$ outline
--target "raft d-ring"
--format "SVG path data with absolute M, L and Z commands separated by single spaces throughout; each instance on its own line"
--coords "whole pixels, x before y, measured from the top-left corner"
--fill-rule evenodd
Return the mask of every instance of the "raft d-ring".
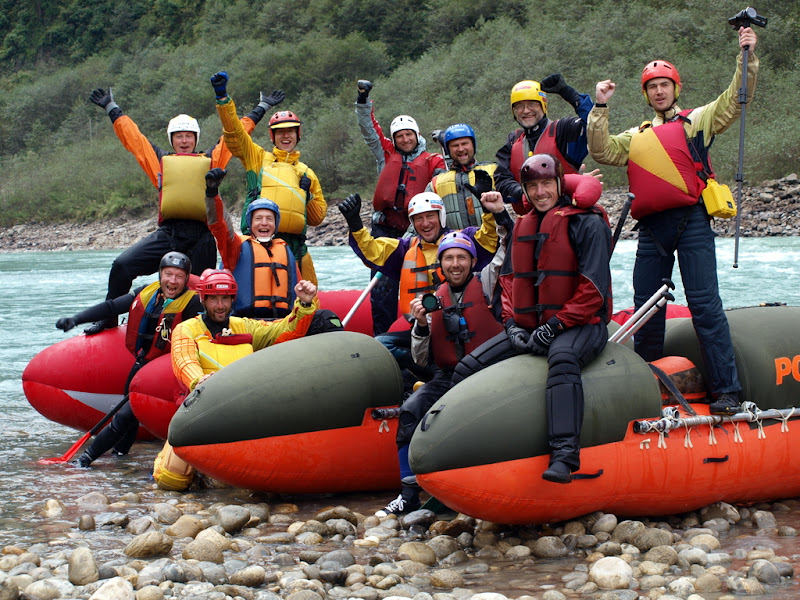
M 431 417 L 440 412 L 444 409 L 446 405 L 442 404 L 437 407 L 430 410 L 425 415 L 420 423 L 420 430 L 424 432 L 428 430 L 430 426 L 427 422 L 428 417 Z
M 733 422 L 734 430 L 734 442 L 737 443 L 744 443 L 743 438 L 741 435 L 739 428 L 739 422 L 735 421 Z
M 649 438 L 642 440 L 640 443 L 640 449 L 645 450 L 645 449 L 649 449 L 651 440 Z
M 387 420 L 383 419 L 381 422 L 378 429 L 379 433 L 387 432 L 391 431 L 390 430 Z

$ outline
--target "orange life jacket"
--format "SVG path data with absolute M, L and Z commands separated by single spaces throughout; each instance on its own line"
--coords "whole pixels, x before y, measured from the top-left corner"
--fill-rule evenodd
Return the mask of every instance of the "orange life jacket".
M 434 292 L 444 280 L 438 261 L 429 264 L 421 247 L 422 241 L 420 237 L 414 237 L 404 257 L 400 278 L 398 309 L 398 316 L 405 316 L 410 315 L 410 303 L 412 299 L 425 293 Z

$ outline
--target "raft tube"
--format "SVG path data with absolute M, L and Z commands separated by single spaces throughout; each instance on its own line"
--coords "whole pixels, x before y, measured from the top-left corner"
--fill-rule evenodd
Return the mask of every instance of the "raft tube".
M 132 410 L 142 426 L 159 439 L 166 440 L 170 421 L 183 399 L 182 388 L 174 374 L 170 355 L 165 355 L 155 359 L 144 366 L 134 377 L 129 387 L 129 397 Z
M 169 426 L 169 441 L 177 455 L 206 475 L 240 488 L 279 493 L 319 493 L 394 489 L 398 486 L 399 476 L 395 438 L 396 420 L 384 421 L 371 419 L 372 408 L 399 405 L 402 395 L 403 381 L 395 360 L 383 345 L 366 335 L 349 332 L 331 332 L 282 343 L 250 355 L 227 366 L 205 381 L 190 394 L 175 414 Z
M 433 407 L 415 433 L 410 448 L 410 462 L 422 487 L 454 510 L 493 522 L 523 524 L 559 522 L 598 510 L 623 516 L 666 515 L 694 510 L 714 502 L 757 502 L 800 495 L 800 473 L 793 464 L 800 448 L 800 423 L 788 419 L 732 423 L 729 419 L 717 426 L 701 425 L 661 434 L 656 431 L 635 434 L 632 421 L 659 417 L 660 393 L 648 365 L 626 348 L 610 342 L 601 355 L 583 371 L 586 407 L 581 445 L 581 469 L 570 485 L 551 483 L 540 478 L 549 463 L 544 396 L 547 363 L 543 357 L 519 356 L 484 370 L 452 389 Z M 728 312 L 744 398 L 756 402 L 761 409 L 792 407 L 800 396 L 800 376 L 791 365 L 800 365 L 800 309 L 793 307 L 744 309 Z M 689 321 L 677 320 L 666 336 L 680 335 L 680 345 L 689 353 L 688 333 L 679 329 L 692 326 Z M 688 367 L 686 361 L 656 361 L 684 373 Z M 708 415 L 708 404 L 690 404 L 697 413 Z M 671 352 L 679 344 L 671 339 Z

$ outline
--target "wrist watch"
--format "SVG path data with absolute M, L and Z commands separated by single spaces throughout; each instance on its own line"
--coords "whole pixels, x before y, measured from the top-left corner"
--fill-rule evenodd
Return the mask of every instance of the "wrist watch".
M 311 302 L 305 302 L 301 300 L 300 302 L 300 306 L 304 308 L 309 308 L 311 307 L 313 303 Z

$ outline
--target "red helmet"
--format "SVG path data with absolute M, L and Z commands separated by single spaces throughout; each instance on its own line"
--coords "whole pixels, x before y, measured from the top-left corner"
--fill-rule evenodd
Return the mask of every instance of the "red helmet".
M 558 184 L 558 194 L 561 195 L 565 189 L 565 181 L 563 168 L 559 160 L 550 154 L 537 154 L 526 159 L 521 168 L 520 173 L 520 183 L 527 196 L 526 186 L 528 182 L 545 179 L 555 179 Z
M 200 297 L 201 302 L 204 302 L 208 295 L 230 295 L 235 297 L 238 287 L 231 271 L 227 269 L 206 269 L 201 275 L 197 284 L 196 289 Z
M 291 111 L 278 111 L 270 118 L 269 125 L 271 138 L 274 144 L 274 130 L 277 129 L 295 127 L 297 128 L 297 137 L 299 142 L 301 135 L 301 122 L 295 113 Z
M 641 77 L 641 83 L 644 96 L 647 100 L 647 95 L 645 87 L 647 82 L 653 79 L 662 77 L 672 80 L 675 85 L 675 98 L 677 101 L 681 88 L 681 82 L 679 73 L 675 67 L 669 62 L 662 60 L 655 60 L 647 64 L 643 69 Z

